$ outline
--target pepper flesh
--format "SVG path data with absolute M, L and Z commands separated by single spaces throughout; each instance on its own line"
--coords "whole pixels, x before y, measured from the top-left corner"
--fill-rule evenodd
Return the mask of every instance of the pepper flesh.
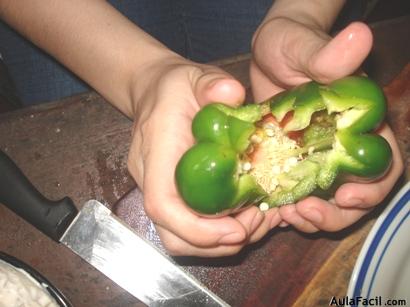
M 361 177 L 373 179 L 384 174 L 390 166 L 392 155 L 391 148 L 385 139 L 371 132 L 383 121 L 386 111 L 385 99 L 382 91 L 373 81 L 364 77 L 351 76 L 326 85 L 310 82 L 274 96 L 261 104 L 249 104 L 235 109 L 219 103 L 209 104 L 198 112 L 193 121 L 192 130 L 197 143 L 184 154 L 176 168 L 176 183 L 181 196 L 190 207 L 202 214 L 227 214 L 251 204 L 263 202 L 273 207 L 295 202 L 318 190 L 327 190 L 331 187 L 338 175 L 346 173 Z M 286 150 L 284 159 L 297 159 L 297 163 L 276 175 L 274 188 L 268 188 L 263 183 L 266 172 L 261 173 L 256 166 L 260 162 L 251 160 L 255 155 L 252 151 L 264 150 L 262 145 L 255 144 L 250 140 L 259 134 L 265 118 L 269 113 L 279 122 L 283 122 L 291 114 L 290 120 L 283 124 L 282 132 L 289 135 L 300 131 L 297 147 Z

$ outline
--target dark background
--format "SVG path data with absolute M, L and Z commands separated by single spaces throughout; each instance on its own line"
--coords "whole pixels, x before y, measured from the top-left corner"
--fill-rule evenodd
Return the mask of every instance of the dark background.
M 395 26 L 395 20 L 400 20 L 406 16 L 410 18 L 410 0 L 369 0 L 366 7 L 363 8 L 363 16 L 361 19 L 373 27 L 377 27 L 381 24 L 391 23 L 392 28 Z M 7 72 L 7 69 L 0 59 L 0 113 L 17 109 L 23 107 L 15 92 L 12 80 Z M 385 66 L 379 64 L 380 61 L 389 61 L 382 55 L 387 51 L 380 47 L 378 50 L 373 50 L 370 56 L 364 64 L 364 70 L 377 81 L 384 85 L 391 80 L 386 80 L 382 75 L 386 73 L 377 68 Z M 386 49 L 393 45 L 397 46 L 397 42 L 394 42 L 394 38 L 387 34 L 383 36 L 383 31 L 379 31 L 378 36 L 374 39 L 386 41 Z M 410 51 L 410 40 L 403 42 L 399 42 L 400 48 L 405 48 Z M 397 62 L 397 66 L 406 64 L 410 59 L 400 58 L 398 59 L 393 59 Z M 335 25 L 336 31 L 338 26 L 346 23 L 346 18 L 340 18 Z M 402 29 L 398 28 L 397 31 L 408 31 L 408 29 Z M 376 60 L 379 63 L 375 65 Z

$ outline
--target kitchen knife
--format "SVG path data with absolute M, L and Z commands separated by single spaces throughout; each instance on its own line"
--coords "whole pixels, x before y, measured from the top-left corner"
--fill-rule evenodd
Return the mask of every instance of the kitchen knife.
M 57 201 L 51 201 L 46 198 L 34 187 L 17 166 L 4 152 L 0 151 L 0 202 L 52 239 L 66 246 L 121 287 L 149 306 L 230 306 L 178 266 L 148 241 L 140 237 L 129 227 L 111 212 L 107 207 L 95 200 L 88 200 L 79 212 L 70 198 L 67 197 Z

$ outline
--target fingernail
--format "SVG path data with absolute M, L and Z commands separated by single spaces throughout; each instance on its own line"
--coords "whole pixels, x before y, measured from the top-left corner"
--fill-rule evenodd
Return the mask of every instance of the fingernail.
M 283 228 L 289 226 L 289 223 L 288 223 L 284 221 L 283 221 L 279 223 L 278 226 Z
M 314 209 L 310 209 L 303 214 L 306 218 L 312 222 L 317 223 L 321 223 L 323 220 L 323 215 L 318 211 Z
M 236 244 L 242 242 L 244 239 L 244 235 L 240 233 L 234 232 L 235 233 L 231 233 L 224 236 L 218 241 L 218 243 L 223 244 Z
M 351 198 L 347 199 L 344 203 L 343 201 L 343 205 L 348 206 L 354 207 L 362 205 L 363 201 L 361 199 L 355 198 Z
M 250 233 L 253 233 L 256 229 L 261 223 L 264 217 L 264 214 L 262 212 L 258 211 L 253 219 L 251 224 Z

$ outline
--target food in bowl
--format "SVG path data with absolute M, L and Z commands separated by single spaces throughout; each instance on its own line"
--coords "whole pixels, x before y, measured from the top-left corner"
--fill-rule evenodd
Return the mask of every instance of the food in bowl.
M 60 306 L 47 289 L 24 270 L 16 267 L 0 259 L 0 307 L 58 307 Z

